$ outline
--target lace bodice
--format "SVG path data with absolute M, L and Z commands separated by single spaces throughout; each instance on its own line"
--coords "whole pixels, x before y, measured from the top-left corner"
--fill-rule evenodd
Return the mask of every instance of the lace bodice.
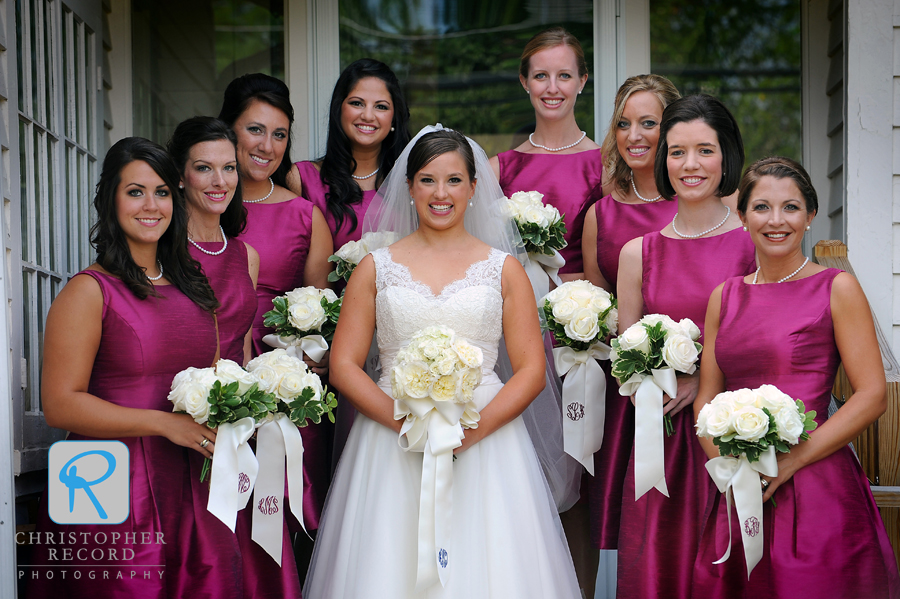
M 377 339 L 381 354 L 382 372 L 388 372 L 398 350 L 409 341 L 416 332 L 428 326 L 441 325 L 450 327 L 459 335 L 485 350 L 483 369 L 492 371 L 496 358 L 497 348 L 502 332 L 502 313 L 501 276 L 506 254 L 492 248 L 487 259 L 474 263 L 468 268 L 464 277 L 447 285 L 439 295 L 434 295 L 430 287 L 414 279 L 406 266 L 393 261 L 388 248 L 381 248 L 372 253 L 376 269 L 376 317 Z

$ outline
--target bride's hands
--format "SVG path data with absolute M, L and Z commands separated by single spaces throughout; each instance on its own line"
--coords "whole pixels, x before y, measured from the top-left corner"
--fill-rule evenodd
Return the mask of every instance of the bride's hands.
M 484 430 L 480 425 L 478 428 L 468 429 L 464 429 L 464 437 L 462 441 L 462 445 L 453 450 L 454 455 L 461 453 L 481 440 L 484 436 L 483 432 L 478 432 Z

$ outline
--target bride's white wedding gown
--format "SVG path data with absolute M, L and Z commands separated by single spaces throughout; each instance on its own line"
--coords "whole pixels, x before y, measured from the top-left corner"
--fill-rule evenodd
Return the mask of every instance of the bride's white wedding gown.
M 453 464 L 452 523 L 448 552 L 454 561 L 445 588 L 438 584 L 416 594 L 417 532 L 423 453 L 406 452 L 399 446 L 397 433 L 357 413 L 326 502 L 303 595 L 304 599 L 506 598 L 575 599 L 581 596 L 562 527 L 526 428 L 519 417 L 460 454 Z M 389 374 L 394 357 L 416 332 L 428 326 L 444 325 L 483 350 L 483 381 L 476 390 L 475 401 L 480 411 L 489 403 L 503 385 L 493 371 L 502 332 L 501 274 L 506 254 L 492 249 L 488 258 L 469 267 L 464 278 L 449 285 L 436 297 L 427 285 L 414 281 L 406 267 L 393 261 L 387 247 L 373 252 L 376 270 L 376 325 L 382 365 L 381 388 L 390 396 Z

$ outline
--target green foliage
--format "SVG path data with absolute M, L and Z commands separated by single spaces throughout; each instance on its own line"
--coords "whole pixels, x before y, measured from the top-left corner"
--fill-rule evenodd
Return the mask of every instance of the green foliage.
M 264 326 L 276 329 L 275 333 L 282 337 L 302 337 L 313 334 L 320 334 L 328 343 L 332 341 L 342 304 L 342 297 L 333 302 L 329 302 L 324 296 L 319 300 L 325 312 L 326 318 L 319 331 L 301 331 L 292 325 L 289 317 L 288 302 L 285 296 L 279 296 L 272 299 L 274 308 L 264 314 Z
M 326 415 L 331 423 L 335 422 L 333 411 L 337 405 L 337 401 L 334 395 L 325 388 L 321 399 L 316 399 L 314 390 L 307 386 L 299 396 L 288 402 L 279 402 L 278 411 L 286 413 L 292 422 L 301 428 L 307 426 L 308 420 L 317 425 L 321 422 L 322 416 Z
M 559 219 L 546 228 L 542 228 L 537 223 L 516 223 L 524 243 L 525 250 L 529 253 L 549 255 L 553 255 L 553 252 L 563 249 L 567 244 L 564 237 L 567 232 L 565 224 L 563 220 L 564 214 Z
M 611 303 L 610 307 L 606 310 L 598 315 L 598 320 L 599 332 L 591 341 L 587 342 L 571 339 L 567 334 L 565 330 L 565 326 L 557 321 L 553 318 L 552 306 L 549 300 L 545 300 L 544 304 L 542 308 L 545 324 L 544 329 L 550 331 L 558 345 L 569 347 L 577 351 L 586 351 L 595 343 L 600 340 L 604 340 L 611 334 L 606 324 L 606 320 L 611 310 L 617 307 L 617 300 L 611 295 L 610 297 Z
M 237 380 L 223 386 L 217 379 L 214 383 L 207 400 L 210 405 L 209 410 L 209 416 L 206 424 L 210 428 L 215 428 L 224 423 L 232 423 L 249 416 L 258 420 L 268 412 L 275 409 L 277 402 L 274 395 L 263 392 L 255 383 L 242 395 L 237 394 L 239 386 Z
M 342 259 L 335 255 L 331 255 L 328 259 L 329 262 L 335 263 L 335 270 L 329 273 L 327 279 L 330 282 L 335 282 L 342 279 L 346 282 L 348 282 L 351 275 L 357 265 Z
M 735 456 L 744 454 L 750 462 L 758 461 L 761 454 L 768 450 L 771 445 L 778 452 L 787 454 L 790 450 L 790 445 L 779 438 L 774 417 L 766 407 L 761 410 L 768 416 L 769 424 L 766 434 L 757 441 L 746 441 L 738 439 L 734 434 L 713 438 L 713 443 L 719 447 L 720 455 L 726 456 L 731 455 Z M 801 417 L 804 421 L 804 431 L 799 437 L 800 441 L 809 439 L 808 431 L 814 430 L 818 424 L 814 421 L 816 411 L 805 412 L 805 406 L 801 400 L 795 400 Z

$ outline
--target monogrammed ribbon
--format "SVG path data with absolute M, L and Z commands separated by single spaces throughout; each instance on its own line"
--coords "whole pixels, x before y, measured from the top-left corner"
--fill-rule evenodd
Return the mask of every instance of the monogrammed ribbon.
M 605 417 L 606 376 L 596 360 L 608 360 L 610 349 L 608 345 L 598 342 L 585 351 L 577 351 L 569 347 L 558 347 L 553 350 L 556 371 L 560 377 L 565 376 L 562 389 L 562 407 L 564 451 L 581 463 L 590 474 L 594 475 L 594 463 L 593 454 L 600 449 L 603 440 Z
M 237 512 L 246 506 L 256 480 L 259 467 L 257 459 L 247 442 L 255 430 L 254 418 L 246 417 L 234 423 L 226 423 L 218 425 L 207 509 L 234 532 Z
M 528 253 L 523 265 L 532 285 L 535 297 L 539 303 L 539 307 L 543 306 L 543 299 L 550 289 L 549 282 L 552 281 L 558 286 L 563 284 L 558 275 L 558 270 L 565 265 L 565 260 L 555 249 L 553 255 L 548 255 L 533 253 Z
M 462 405 L 449 401 L 436 402 L 430 398 L 395 400 L 395 419 L 406 418 L 402 426 L 399 439 L 400 447 L 407 452 L 423 452 L 423 464 L 420 494 L 417 551 L 417 568 L 415 592 L 419 593 L 438 582 L 444 587 L 449 576 L 450 568 L 449 542 L 452 520 L 453 473 L 452 469 L 453 449 L 462 445 L 464 435 L 462 422 L 469 428 L 476 428 L 479 416 L 472 402 Z
M 287 480 L 291 511 L 306 531 L 303 519 L 303 447 L 302 438 L 296 425 L 283 413 L 276 413 L 273 420 L 265 423 L 257 431 L 257 454 L 260 458 L 260 467 L 253 498 L 252 539 L 266 551 L 280 566 L 282 554 L 285 459 L 287 457 Z
M 779 474 L 775 448 L 771 446 L 761 456 L 758 462 L 750 462 L 743 453 L 740 457 L 721 456 L 711 459 L 705 465 L 717 487 L 725 496 L 728 519 L 726 523 L 729 533 L 729 541 L 727 549 L 721 558 L 713 563 L 720 564 L 727 560 L 730 556 L 732 542 L 731 517 L 731 504 L 733 499 L 736 509 L 740 526 L 748 577 L 762 557 L 764 549 L 763 536 L 763 507 L 760 474 L 775 478 Z
M 650 374 L 635 374 L 619 388 L 621 396 L 635 396 L 635 436 L 634 443 L 635 465 L 634 469 L 635 483 L 635 501 L 652 488 L 657 488 L 664 496 L 669 497 L 665 477 L 663 415 L 663 392 L 674 398 L 677 393 L 677 382 L 675 370 L 669 368 L 652 370 Z
M 310 357 L 314 362 L 320 362 L 329 348 L 327 341 L 320 335 L 309 335 L 299 338 L 292 336 L 283 337 L 273 334 L 263 336 L 263 342 L 274 348 L 285 349 L 289 355 L 302 359 L 304 353 Z

